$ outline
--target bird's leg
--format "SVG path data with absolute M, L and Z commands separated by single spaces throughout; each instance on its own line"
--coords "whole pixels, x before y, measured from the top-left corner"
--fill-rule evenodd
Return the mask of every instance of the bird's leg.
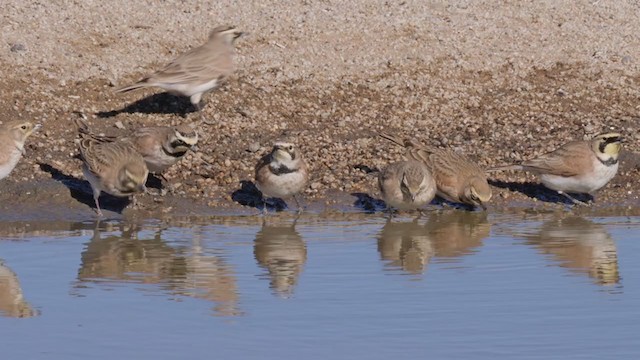
M 155 191 L 152 192 L 149 187 L 145 188 L 144 193 L 145 194 L 152 196 L 161 196 L 165 195 L 166 191 L 165 189 L 158 189 L 157 192 Z
M 558 194 L 562 195 L 571 200 L 574 204 L 579 205 L 585 206 L 589 206 L 590 205 L 586 203 L 576 199 L 568 194 L 562 191 L 558 191 L 557 190 Z
M 392 220 L 393 216 L 393 211 L 391 207 L 389 206 L 387 206 L 388 214 L 387 221 L 390 222 Z
M 262 199 L 262 203 L 263 205 L 262 214 L 263 216 L 267 216 L 268 215 L 267 204 L 266 198 L 263 195 Z
M 169 181 L 164 175 L 164 174 L 161 173 L 156 175 L 161 179 L 161 188 L 159 191 L 159 195 L 162 196 L 166 195 L 167 191 L 168 192 L 174 195 L 175 189 L 173 186 Z
M 295 229 L 296 224 L 301 215 L 301 212 L 297 214 L 295 218 L 291 227 L 293 229 Z
M 96 207 L 96 212 L 99 217 L 103 217 L 103 214 L 100 208 L 99 202 L 99 198 L 100 192 L 96 193 L 94 190 L 94 200 Z
M 200 123 L 204 123 L 206 119 L 205 120 L 205 115 L 203 111 L 202 112 L 202 107 L 199 103 L 194 105 L 196 111 L 198 115 L 197 116 L 199 120 L 197 121 Z
M 303 208 L 300 205 L 300 203 L 298 199 L 297 200 L 297 195 L 293 195 L 293 197 L 296 203 L 297 209 L 297 213 L 300 214 L 303 212 Z
M 161 182 L 161 186 L 164 187 L 167 183 L 168 185 L 169 181 L 162 173 L 157 173 L 159 174 L 155 174 L 159 179 L 160 177 Z
M 197 93 L 190 96 L 190 101 L 196 111 L 197 112 L 201 112 L 201 111 L 203 107 L 201 104 L 202 93 Z M 201 117 L 204 115 L 200 114 Z

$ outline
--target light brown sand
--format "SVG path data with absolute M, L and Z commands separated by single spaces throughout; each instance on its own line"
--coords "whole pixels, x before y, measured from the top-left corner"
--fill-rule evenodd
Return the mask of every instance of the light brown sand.
M 200 44 L 214 25 L 233 24 L 249 34 L 237 41 L 237 73 L 222 89 L 206 96 L 200 150 L 166 174 L 178 187 L 178 196 L 215 206 L 228 206 L 241 180 L 251 180 L 255 161 L 283 131 L 300 144 L 314 172 L 306 195 L 310 200 L 331 200 L 336 191 L 376 193 L 374 178 L 355 165 L 377 168 L 401 157 L 401 149 L 392 148 L 375 134 L 382 131 L 415 136 L 426 143 L 451 147 L 471 155 L 484 165 L 509 163 L 551 150 L 569 140 L 586 138 L 614 126 L 630 138 L 625 149 L 638 152 L 639 128 L 640 3 L 632 1 L 340 1 L 257 1 L 253 2 L 209 1 L 30 1 L 4 0 L 0 17 L 0 120 L 13 117 L 33 118 L 45 128 L 31 139 L 26 156 L 11 177 L 2 181 L 1 194 L 53 177 L 39 164 L 47 164 L 65 176 L 81 178 L 80 162 L 70 157 L 76 153 L 71 118 L 82 112 L 98 131 L 117 133 L 116 121 L 128 128 L 196 121 L 197 114 L 154 113 L 154 102 L 147 100 L 138 107 L 152 113 L 120 111 L 130 104 L 161 92 L 153 89 L 114 95 L 113 86 L 139 79 L 189 48 Z M 617 178 L 597 197 L 610 203 L 637 199 L 638 160 L 632 155 Z M 495 187 L 496 201 L 530 201 L 526 195 Z M 501 180 L 534 180 L 523 174 L 497 174 Z M 151 197 L 142 200 L 144 206 L 157 206 Z M 245 151 L 258 143 L 262 147 L 256 152 Z

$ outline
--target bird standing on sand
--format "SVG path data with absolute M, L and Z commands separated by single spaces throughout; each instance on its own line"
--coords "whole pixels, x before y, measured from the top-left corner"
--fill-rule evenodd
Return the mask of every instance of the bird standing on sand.
M 406 148 L 406 158 L 422 162 L 428 166 L 436 182 L 438 196 L 448 201 L 469 205 L 474 207 L 479 206 L 486 210 L 486 203 L 492 198 L 492 192 L 487 180 L 485 172 L 481 167 L 467 157 L 450 150 L 426 147 L 422 146 L 412 139 L 402 140 L 389 134 L 383 133 L 380 136 L 396 144 Z
M 155 127 L 143 127 L 138 129 L 126 139 L 131 141 L 144 160 L 149 171 L 163 178 L 162 172 L 182 159 L 188 151 L 198 143 L 198 133 L 189 125 L 182 125 L 174 127 L 165 126 Z
M 197 110 L 201 109 L 200 102 L 203 94 L 220 86 L 221 82 L 234 72 L 233 60 L 234 49 L 233 45 L 234 40 L 241 36 L 242 32 L 237 31 L 235 27 L 225 26 L 215 27 L 210 33 L 208 40 L 201 46 L 184 53 L 160 70 L 133 84 L 116 89 L 116 92 L 126 92 L 145 87 L 159 87 L 173 94 L 189 97 L 191 103 Z
M 307 183 L 308 179 L 308 173 L 307 166 L 300 152 L 294 144 L 286 142 L 276 142 L 271 152 L 263 157 L 261 159 L 256 166 L 255 171 L 255 183 L 257 187 L 265 197 L 283 198 L 284 197 L 293 196 L 299 212 L 302 210 L 296 195 L 303 190 Z M 266 212 L 266 203 L 264 208 Z
M 145 191 L 145 185 L 148 174 L 148 170 L 142 157 L 131 143 L 127 141 L 115 141 L 109 138 L 103 138 L 91 133 L 85 121 L 76 119 L 80 141 L 79 146 L 83 163 L 83 174 L 92 187 L 97 214 L 102 217 L 102 213 L 99 203 L 99 196 L 102 191 L 114 196 L 123 197 L 128 197 Z
M 619 166 L 618 159 L 621 149 L 622 135 L 615 132 L 598 134 L 590 140 L 570 142 L 555 150 L 530 160 L 525 161 L 520 164 L 495 167 L 488 171 L 516 170 L 522 170 L 531 172 L 540 176 L 540 180 L 545 187 L 555 191 L 571 200 L 574 204 L 586 205 L 585 203 L 574 198 L 567 193 L 583 193 L 590 194 L 602 188 L 616 175 Z

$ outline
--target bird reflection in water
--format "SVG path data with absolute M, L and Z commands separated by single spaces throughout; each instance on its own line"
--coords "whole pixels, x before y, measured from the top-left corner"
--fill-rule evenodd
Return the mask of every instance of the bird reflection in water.
M 13 271 L 0 258 L 0 315 L 8 317 L 23 318 L 38 316 L 40 312 L 32 307 L 24 298 L 23 292 L 18 278 L 15 272 Z
M 552 219 L 544 223 L 536 233 L 524 235 L 528 245 L 535 246 L 541 253 L 551 255 L 553 259 L 559 261 L 560 266 L 570 269 L 576 272 L 586 274 L 598 284 L 607 286 L 619 284 L 620 278 L 616 245 L 611 236 L 603 226 L 581 217 L 571 216 Z
M 417 221 L 407 222 L 398 222 L 388 221 L 383 228 L 378 237 L 378 250 L 382 259 L 388 261 L 387 265 L 393 268 L 401 268 L 410 273 L 418 274 L 423 272 L 434 251 L 432 241 L 426 231 L 425 226 Z
M 291 220 L 283 219 L 272 217 L 264 220 L 261 230 L 256 235 L 254 243 L 254 255 L 256 260 L 260 266 L 267 270 L 268 276 L 270 280 L 270 286 L 276 295 L 285 298 L 291 297 L 307 258 L 307 252 L 306 245 L 302 237 L 295 229 L 297 218 L 291 222 Z
M 222 252 L 205 248 L 202 243 L 202 226 L 183 231 L 191 239 L 177 242 L 175 246 L 170 246 L 162 239 L 163 229 L 158 227 L 145 229 L 134 223 L 124 223 L 116 225 L 117 229 L 111 224 L 102 227 L 97 223 L 94 234 L 81 256 L 81 267 L 78 272 L 79 288 L 90 283 L 108 284 L 110 283 L 127 282 L 157 285 L 160 290 L 168 294 L 170 298 L 178 300 L 180 295 L 212 301 L 215 305 L 213 309 L 215 316 L 232 316 L 243 315 L 238 307 L 239 297 L 236 278 L 233 269 L 225 261 Z
M 487 220 L 487 214 L 483 212 L 454 211 L 434 212 L 429 215 L 425 224 L 417 219 L 411 222 L 387 222 L 378 235 L 378 250 L 382 259 L 387 261 L 387 265 L 392 268 L 399 268 L 411 274 L 419 274 L 424 272 L 431 259 L 435 257 L 442 258 L 455 258 L 472 253 L 474 249 L 482 245 L 482 240 L 490 234 L 490 225 Z

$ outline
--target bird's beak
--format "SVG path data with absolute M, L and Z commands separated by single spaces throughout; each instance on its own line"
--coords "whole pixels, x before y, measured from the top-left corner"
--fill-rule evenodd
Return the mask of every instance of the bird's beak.
M 486 205 L 484 203 L 480 202 L 479 206 L 484 210 L 482 211 L 486 211 L 487 209 Z
M 37 131 L 42 128 L 42 125 L 38 123 L 39 124 L 35 124 L 35 127 L 34 125 L 33 131 Z
M 143 184 L 142 184 L 138 186 L 138 192 L 142 193 L 146 192 L 146 186 Z

